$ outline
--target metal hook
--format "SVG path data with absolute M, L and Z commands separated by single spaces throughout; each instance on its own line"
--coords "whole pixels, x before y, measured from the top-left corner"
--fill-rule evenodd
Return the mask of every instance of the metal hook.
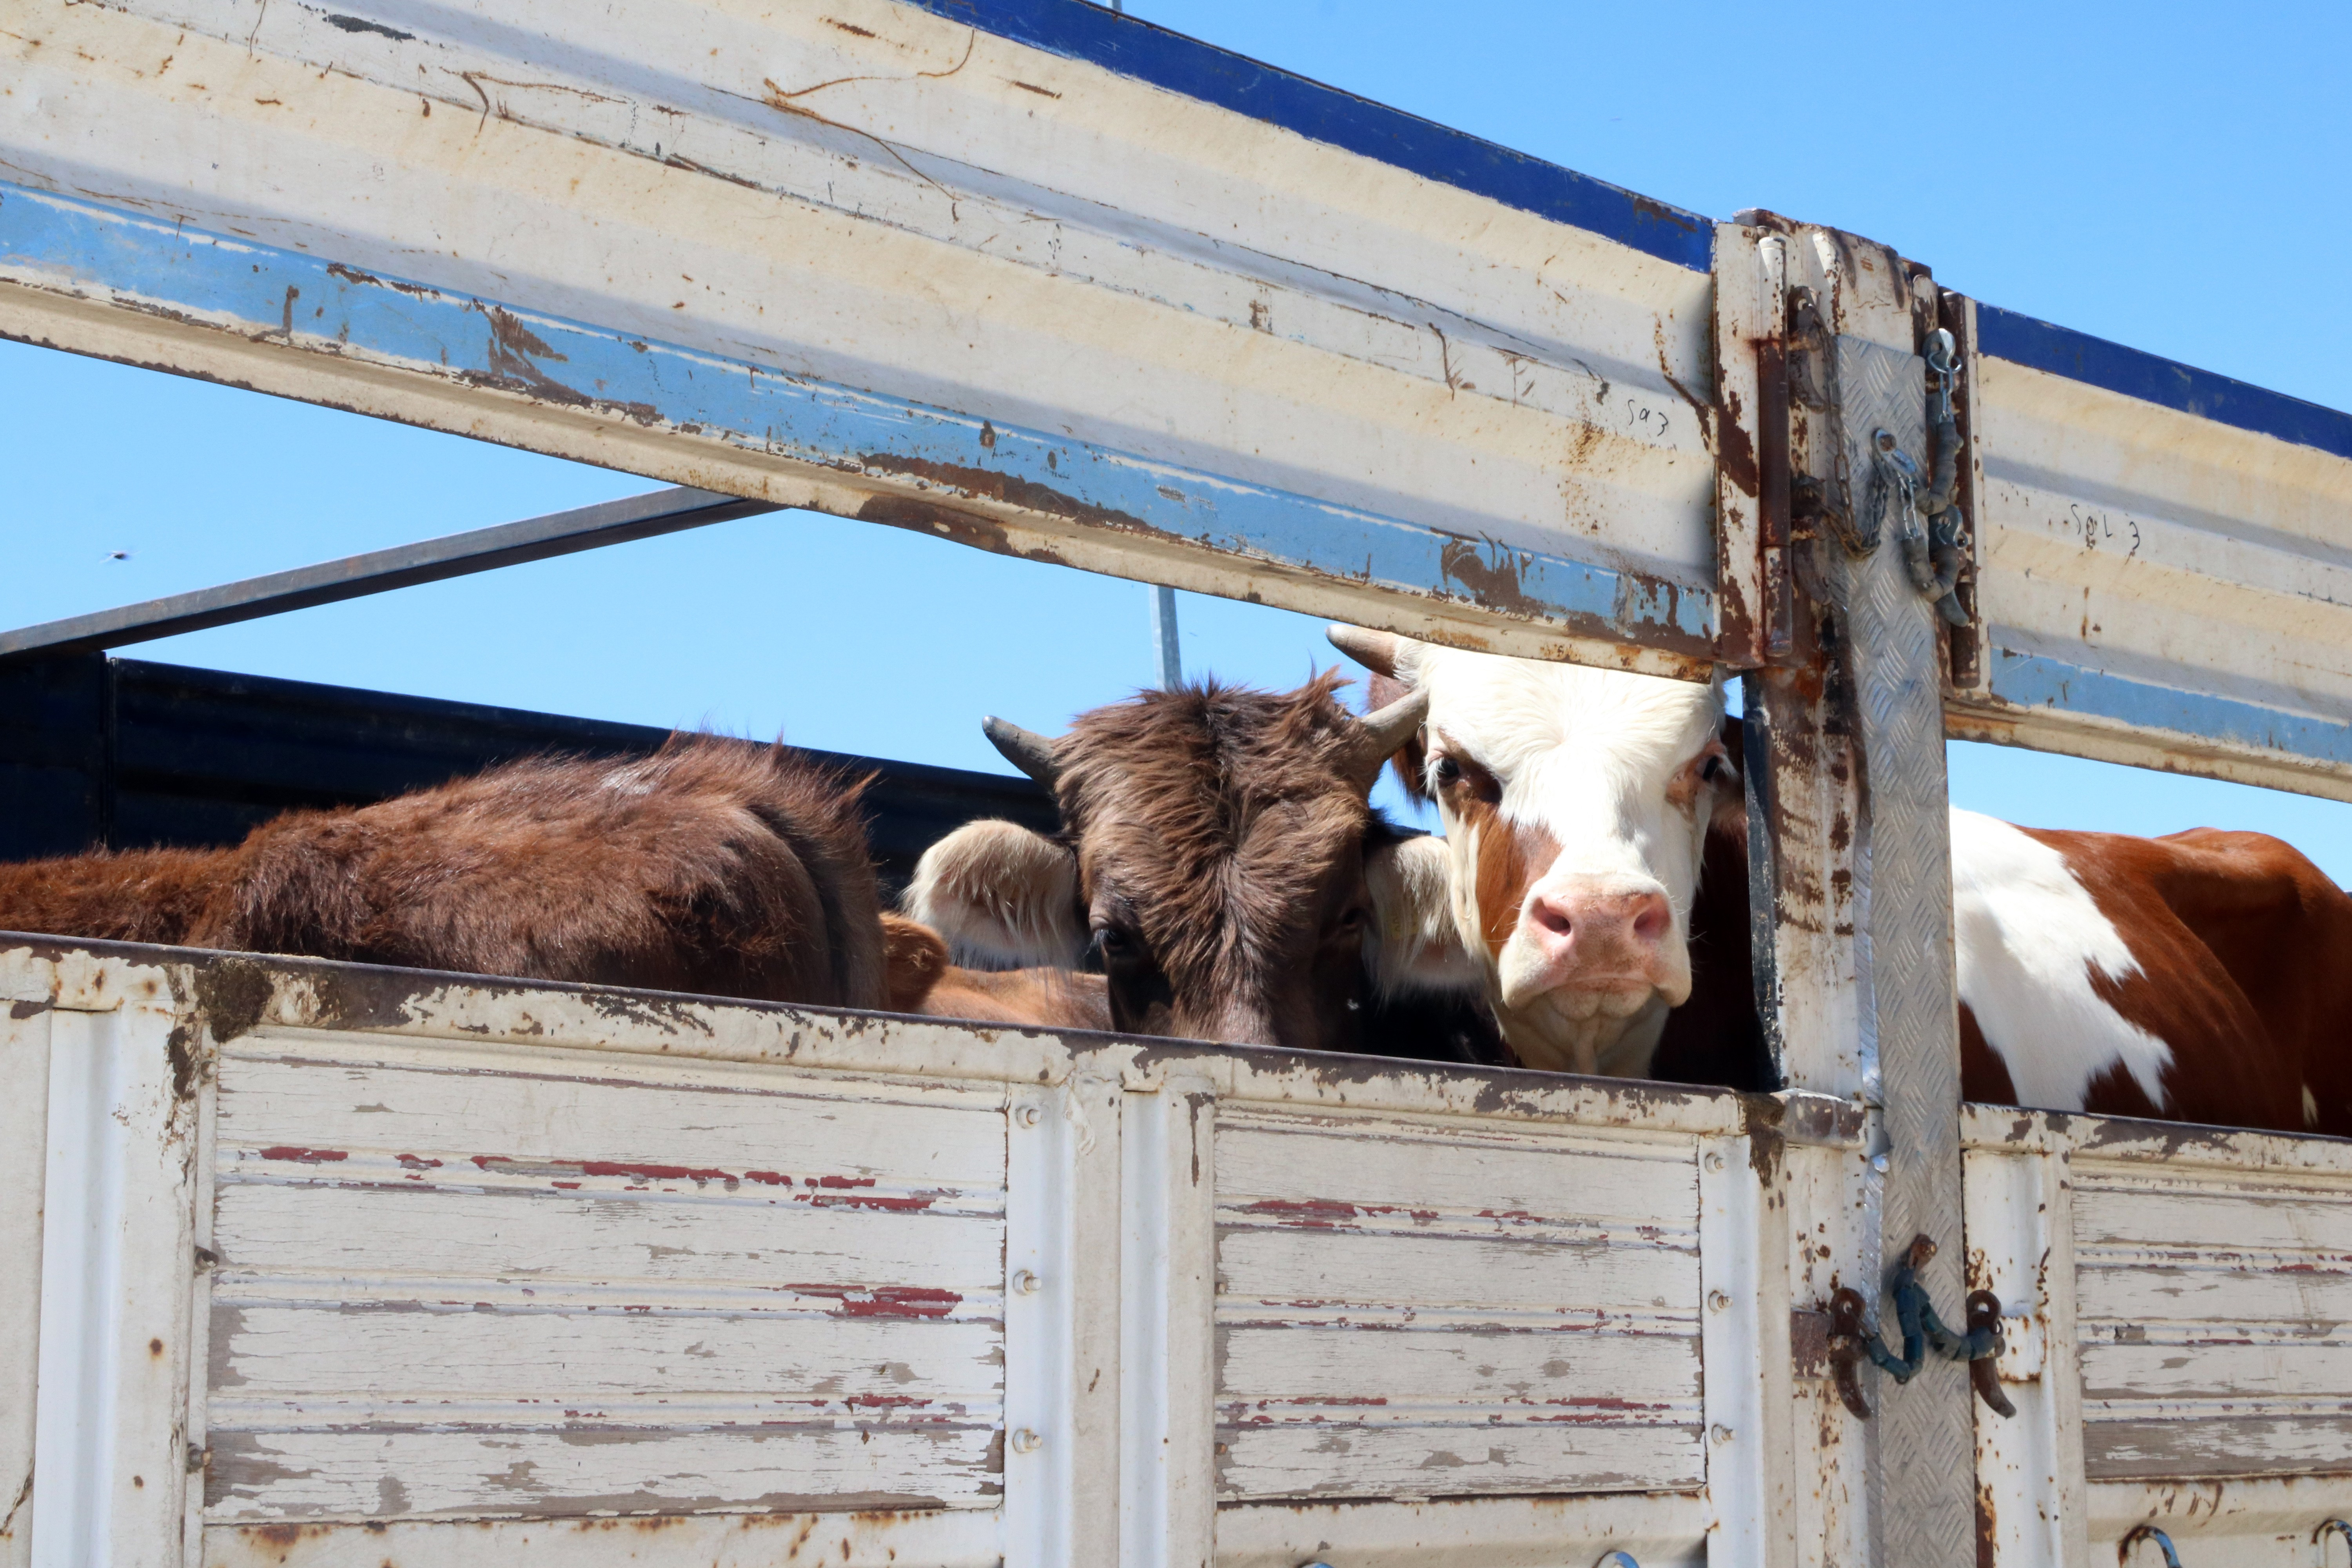
M 2347 1543 L 2347 1550 L 2352 1550 L 2352 1523 L 2341 1518 L 2332 1518 L 2324 1521 L 2315 1531 L 2313 1539 L 2315 1543 L 2320 1546 L 2323 1565 L 2326 1556 L 2324 1538 L 2332 1531 L 2342 1535 Z
M 2118 1549 L 2118 1563 L 2127 1565 L 2132 1548 L 2142 1540 L 2152 1540 L 2160 1547 L 2167 1568 L 2181 1568 L 2180 1561 L 2173 1545 L 2165 1531 L 2152 1524 L 2145 1522 L 2137 1526 L 2122 1540 Z
M 1621 1549 L 1607 1552 L 1596 1563 L 1593 1568 L 1640 1568 L 1638 1562 L 1631 1553 Z
M 1940 376 L 1953 374 L 1958 349 L 1954 334 L 1947 329 L 1937 329 L 1928 334 L 1926 358 L 1929 368 Z

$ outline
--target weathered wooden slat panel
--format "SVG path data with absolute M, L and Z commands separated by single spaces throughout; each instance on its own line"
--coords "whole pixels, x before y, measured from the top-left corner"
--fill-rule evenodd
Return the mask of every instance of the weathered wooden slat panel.
M 1307 1562 L 1343 1563 L 1356 1568 L 1583 1568 L 1614 1549 L 1625 1550 L 1643 1568 L 1704 1568 L 1716 1516 L 1704 1493 L 1688 1490 L 1654 1493 L 1601 1493 L 1543 1497 L 1454 1497 L 1416 1501 L 1339 1500 L 1228 1505 L 1218 1510 L 1214 1560 L 1219 1568 L 1291 1568 Z
M 445 1431 L 215 1433 L 205 1506 L 214 1520 L 329 1516 L 368 1518 L 478 1512 L 547 1517 L 738 1509 L 834 1510 L 995 1506 L 1001 1489 L 1000 1435 L 990 1425 L 914 1428 L 886 1423 L 819 1422 L 736 1430 L 648 1432 L 583 1426 L 555 1433 L 490 1426 Z
M 1229 1212 L 1264 1198 L 1267 1215 L 1338 1224 L 1421 1223 L 1423 1214 L 1475 1215 L 1492 1219 L 1496 1229 L 1542 1221 L 1592 1226 L 1598 1238 L 1640 1239 L 1696 1245 L 1696 1170 L 1690 1144 L 1542 1135 L 1502 1127 L 1447 1129 L 1391 1119 L 1257 1116 L 1219 1131 L 1220 1206 Z M 1296 1206 L 1320 1194 L 1334 1200 L 1328 1212 Z
M 1600 1245 L 1492 1242 L 1391 1235 L 1357 1235 L 1298 1229 L 1244 1230 L 1220 1226 L 1219 1255 L 1224 1298 L 1234 1302 L 1395 1304 L 1627 1311 L 1687 1311 L 1696 1331 L 1698 1270 L 1696 1254 Z
M 2287 1338 L 2254 1344 L 2231 1342 L 2225 1336 L 2246 1331 L 2215 1323 L 2173 1330 L 2145 1329 L 2145 1342 L 2090 1342 L 2082 1352 L 2084 1397 L 2124 1403 L 2179 1397 L 2277 1396 L 2321 1397 L 2332 1394 L 2352 1412 L 2352 1342 L 2336 1338 L 2301 1342 Z
M 2192 1419 L 2086 1420 L 2084 1436 L 2085 1465 L 2093 1479 L 2221 1479 L 2237 1476 L 2352 1474 L 2352 1413 L 2314 1416 L 2236 1418 L 2214 1414 Z
M 1001 1333 L 987 1321 L 934 1321 L 918 1340 L 905 1331 L 903 1319 L 830 1319 L 614 1304 L 604 1311 L 541 1310 L 513 1300 L 488 1311 L 462 1300 L 441 1306 L 360 1304 L 341 1310 L 236 1302 L 225 1290 L 214 1301 L 212 1420 L 222 1423 L 223 1402 L 301 1398 L 313 1408 L 321 1391 L 369 1396 L 373 1403 L 443 1399 L 553 1403 L 566 1407 L 650 1392 L 677 1403 L 718 1394 L 800 1407 L 802 1413 L 922 1412 L 982 1394 L 994 1401 L 1001 1383 Z
M 1219 1123 L 1219 1490 L 1227 1498 L 1542 1493 L 1673 1487 L 1702 1473 L 1696 1150 L 1682 1141 L 1604 1138 L 1361 1115 L 1300 1116 L 1244 1110 Z
M 593 1130 L 599 1161 L 692 1169 L 869 1178 L 887 1172 L 917 1186 L 1001 1188 L 1003 1138 L 1001 1089 L 875 1085 L 866 1094 L 772 1069 L 674 1068 L 556 1052 L 412 1050 L 385 1061 L 352 1060 L 350 1044 L 310 1057 L 290 1039 L 267 1058 L 243 1051 L 220 1097 L 222 1143 L 254 1150 L 278 1146 L 421 1152 L 457 1163 L 478 1156 L 546 1161 L 577 1155 L 580 1136 Z M 656 1088 L 674 1100 L 667 1119 L 646 1124 L 634 1113 L 637 1097 Z
M 2076 1157 L 2074 1207 L 2085 1473 L 2093 1480 L 2207 1480 L 2237 1476 L 2309 1474 L 2352 1468 L 2352 1351 L 2342 1328 L 2352 1317 L 2352 1187 L 2306 1175 L 2231 1170 L 2223 1163 L 2110 1165 Z
M 215 1208 L 216 1249 L 226 1263 L 245 1269 L 374 1276 L 402 1254 L 437 1274 L 657 1282 L 666 1285 L 741 1281 L 778 1287 L 860 1284 L 960 1294 L 990 1277 L 1001 1250 L 1001 1222 L 811 1209 L 781 1200 L 696 1201 L 661 1195 L 541 1195 L 509 1193 L 223 1183 Z
M 2312 1268 L 2289 1255 L 2281 1255 L 2282 1267 L 2251 1268 L 2217 1264 L 2190 1267 L 2164 1262 L 2081 1268 L 2077 1278 L 2085 1317 L 2112 1324 L 2137 1325 L 2166 1321 L 2212 1323 L 2226 1334 L 2233 1325 L 2352 1322 L 2352 1272 Z
M 771 1512 L 561 1520 L 376 1521 L 358 1530 L 276 1525 L 215 1525 L 204 1533 L 204 1568 L 644 1568 L 667 1562 L 695 1564 L 695 1568 L 768 1568 L 819 1562 L 831 1568 L 1001 1568 L 1005 1557 L 997 1520 L 992 1514 L 967 1510 L 845 1513 Z
M 239 1041 L 221 1063 L 215 1169 L 208 1518 L 218 1521 L 488 1513 L 542 1517 L 724 1509 L 993 1508 L 1002 1485 L 1005 1139 L 1003 1090 L 607 1053 L 383 1040 L 316 1032 Z
M 1704 1457 L 1697 1426 L 1601 1425 L 1497 1426 L 1469 1420 L 1452 1425 L 1249 1426 L 1219 1428 L 1220 1495 L 1231 1498 L 1344 1496 L 1411 1497 L 1667 1489 L 1704 1479 Z
M 1694 1325 L 1650 1333 L 1515 1331 L 1482 1325 L 1453 1331 L 1415 1329 L 1385 1331 L 1349 1326 L 1224 1328 L 1220 1335 L 1225 1387 L 1285 1392 L 1221 1404 L 1221 1419 L 1282 1419 L 1288 1411 L 1399 1408 L 1447 1400 L 1514 1408 L 1525 1417 L 1574 1417 L 1579 1412 L 1667 1413 L 1696 1421 L 1699 1411 L 1700 1356 Z
M 2078 1188 L 2075 1203 L 2077 1243 L 2086 1263 L 2098 1261 L 2097 1247 L 2117 1246 L 2187 1255 L 2291 1252 L 2352 1267 L 2352 1189 L 2314 1191 L 2253 1186 L 2218 1189 L 2209 1186 L 2123 1187 L 2085 1180 Z
M 31 1498 L 35 1474 L 36 1395 L 39 1369 L 38 1321 L 43 1290 L 44 1180 L 48 1159 L 47 1147 L 51 1016 L 45 999 L 19 1001 L 0 987 L 0 1063 L 9 1091 L 0 1101 L 0 1255 L 13 1261 L 0 1272 L 0 1320 L 12 1327 L 0 1336 L 0 1566 L 25 1568 L 32 1562 Z

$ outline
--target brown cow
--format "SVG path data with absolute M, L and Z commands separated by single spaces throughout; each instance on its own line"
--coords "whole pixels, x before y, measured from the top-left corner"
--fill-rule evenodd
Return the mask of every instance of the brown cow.
M 365 807 L 290 813 L 258 826 L 236 847 L 97 853 L 0 867 L 0 928 L 845 1007 L 883 1008 L 897 993 L 920 999 L 924 977 L 887 975 L 879 897 L 857 805 L 863 787 L 783 748 L 678 736 L 652 756 L 625 760 L 531 759 Z
M 1419 723 L 1423 703 L 1416 694 L 1360 720 L 1334 699 L 1340 678 L 1329 671 L 1296 691 L 1276 694 L 1213 682 L 1154 692 L 1084 714 L 1055 742 L 991 719 L 987 732 L 1010 760 L 1055 792 L 1064 832 L 1053 839 L 1007 823 L 972 823 L 932 847 L 908 891 L 908 910 L 942 931 L 966 962 L 1077 967 L 1091 950 L 1101 964 L 1112 1025 L 1121 1031 L 1328 1050 L 1364 1049 L 1367 1017 L 1383 993 L 1477 988 L 1444 913 L 1444 853 L 1433 841 L 1401 835 L 1369 807 L 1367 793 L 1382 762 Z

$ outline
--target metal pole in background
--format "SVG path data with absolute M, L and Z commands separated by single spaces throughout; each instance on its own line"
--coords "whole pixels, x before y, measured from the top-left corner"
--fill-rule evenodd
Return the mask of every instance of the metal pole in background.
M 1151 637 L 1160 689 L 1171 689 L 1181 684 L 1182 678 L 1174 589 L 1156 584 L 1152 589 L 1151 614 Z

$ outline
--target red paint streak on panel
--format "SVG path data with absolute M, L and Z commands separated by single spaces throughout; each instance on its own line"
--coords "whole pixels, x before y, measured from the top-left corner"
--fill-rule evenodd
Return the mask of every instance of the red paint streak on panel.
M 835 1315 L 846 1318 L 890 1318 L 929 1320 L 943 1318 L 963 1300 L 960 1294 L 940 1289 L 889 1286 L 864 1288 L 832 1285 L 797 1284 L 787 1288 L 803 1295 L 835 1298 L 840 1304 Z
M 313 1163 L 341 1162 L 348 1158 L 347 1152 L 307 1148 L 299 1146 L 280 1145 L 258 1150 L 258 1157 L 266 1160 Z
M 1331 1200 L 1312 1199 L 1300 1201 L 1272 1199 L 1263 1199 L 1244 1206 L 1243 1213 L 1287 1220 L 1308 1227 L 1329 1228 L 1351 1220 L 1360 1215 L 1369 1215 L 1388 1211 L 1377 1207 L 1360 1209 L 1354 1205 Z

